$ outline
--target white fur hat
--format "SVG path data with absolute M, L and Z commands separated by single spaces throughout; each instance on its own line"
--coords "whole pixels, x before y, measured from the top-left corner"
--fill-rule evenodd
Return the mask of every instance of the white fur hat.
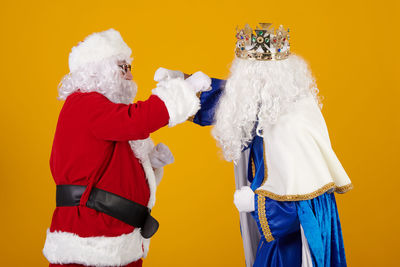
M 116 56 L 122 59 L 129 59 L 131 55 L 131 50 L 128 46 L 123 40 L 119 32 L 113 29 L 109 29 L 109 30 L 97 33 L 94 33 L 86 37 L 84 41 L 80 42 L 77 46 L 73 47 L 71 52 L 69 56 L 69 66 L 70 72 L 74 72 L 82 66 L 89 63 L 95 63 L 110 57 Z

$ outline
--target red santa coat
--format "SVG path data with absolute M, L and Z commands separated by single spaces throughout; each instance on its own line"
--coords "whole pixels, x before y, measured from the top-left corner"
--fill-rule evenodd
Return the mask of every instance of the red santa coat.
M 103 213 L 96 211 L 85 206 L 91 188 L 96 187 L 113 193 L 146 206 L 149 202 L 150 190 L 143 167 L 133 152 L 128 141 L 148 138 L 149 134 L 168 124 L 169 118 L 168 109 L 162 100 L 156 95 L 152 95 L 148 100 L 129 105 L 113 103 L 104 96 L 96 92 L 87 93 L 75 92 L 68 97 L 60 113 L 53 144 L 50 163 L 52 175 L 57 185 L 69 184 L 89 186 L 82 197 L 80 206 L 68 207 L 56 207 L 48 233 L 44 251 L 46 258 L 52 263 L 76 263 L 101 266 L 114 265 L 125 265 L 139 259 L 147 253 L 148 241 L 141 237 L 139 230 Z

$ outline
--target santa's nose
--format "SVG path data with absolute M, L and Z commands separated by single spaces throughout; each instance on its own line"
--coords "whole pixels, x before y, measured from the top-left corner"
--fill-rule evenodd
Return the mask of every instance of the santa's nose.
M 125 79 L 128 80 L 132 80 L 133 78 L 133 76 L 131 72 L 129 71 L 127 71 L 124 76 Z

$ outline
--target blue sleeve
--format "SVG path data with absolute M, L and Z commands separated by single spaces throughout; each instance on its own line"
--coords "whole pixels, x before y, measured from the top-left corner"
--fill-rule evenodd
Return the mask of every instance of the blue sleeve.
M 263 138 L 256 135 L 253 139 L 249 147 L 250 149 L 250 155 L 248 169 L 248 180 L 251 184 L 251 189 L 254 191 L 261 186 L 265 179 L 264 152 Z
M 296 202 L 288 201 L 277 201 L 261 195 L 259 194 L 255 194 L 255 210 L 253 214 L 257 223 L 260 232 L 262 237 L 268 242 L 284 237 L 299 230 L 300 228 L 300 224 L 297 213 L 297 209 Z
M 202 92 L 200 96 L 201 109 L 197 112 L 193 119 L 193 122 L 202 126 L 212 125 L 214 121 L 214 116 L 217 105 L 220 97 L 225 86 L 226 81 L 214 78 L 213 77 L 211 85 L 212 89 L 206 92 Z

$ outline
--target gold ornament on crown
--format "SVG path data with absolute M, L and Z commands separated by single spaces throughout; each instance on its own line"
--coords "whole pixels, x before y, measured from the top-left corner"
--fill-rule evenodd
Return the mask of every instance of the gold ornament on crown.
M 276 31 L 271 27 L 272 23 L 259 23 L 259 24 L 254 31 L 247 23 L 243 29 L 236 28 L 237 33 L 236 36 L 237 40 L 235 53 L 238 58 L 258 60 L 280 60 L 288 58 L 290 54 L 289 29 L 285 30 L 281 24 Z

